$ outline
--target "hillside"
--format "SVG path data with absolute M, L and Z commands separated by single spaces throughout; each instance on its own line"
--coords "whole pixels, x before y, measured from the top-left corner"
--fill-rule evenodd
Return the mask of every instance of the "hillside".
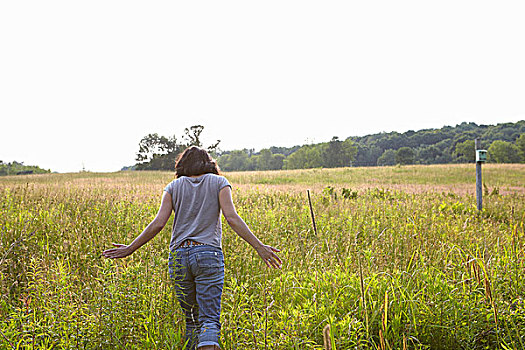
M 378 166 L 401 164 L 442 164 L 475 162 L 474 140 L 480 137 L 482 148 L 489 150 L 489 161 L 496 163 L 525 163 L 525 120 L 514 123 L 503 123 L 495 125 L 480 125 L 465 122 L 455 126 L 445 126 L 439 129 L 427 129 L 416 131 L 380 133 L 358 137 L 353 135 L 342 141 L 335 137 L 329 142 L 291 147 L 271 147 L 257 152 L 248 149 L 223 152 L 218 158 L 220 168 L 229 171 L 296 169 L 305 168 L 331 168 L 347 166 Z

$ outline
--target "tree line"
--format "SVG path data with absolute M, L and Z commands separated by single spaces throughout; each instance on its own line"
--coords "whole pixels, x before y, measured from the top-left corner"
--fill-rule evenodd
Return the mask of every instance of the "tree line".
M 38 174 L 46 173 L 50 173 L 50 170 L 41 169 L 37 166 L 32 166 L 24 165 L 24 163 L 15 161 L 11 162 L 5 163 L 0 159 L 0 176 L 15 175 Z
M 497 163 L 516 163 L 525 162 L 525 121 L 519 121 L 515 123 L 503 123 L 495 125 L 480 125 L 464 122 L 454 127 L 448 126 L 438 129 L 428 129 L 417 131 L 383 133 L 351 138 L 358 146 L 358 152 L 354 166 L 364 166 L 406 164 L 435 164 L 475 162 L 475 139 L 480 138 L 482 148 L 488 150 L 489 161 Z
M 505 123 L 494 125 L 480 125 L 464 122 L 454 127 L 448 126 L 438 129 L 428 129 L 416 131 L 380 133 L 358 137 L 351 137 L 341 140 L 335 136 L 328 142 L 289 147 L 270 147 L 256 152 L 252 149 L 221 151 L 219 147 L 220 140 L 206 148 L 217 159 L 222 171 L 270 170 L 316 168 L 330 168 L 352 166 L 384 166 L 388 165 L 466 163 L 475 161 L 474 139 L 480 138 L 482 147 L 488 150 L 489 161 L 497 163 L 525 163 L 525 120 L 514 123 Z M 180 141 L 175 136 L 167 137 L 151 134 L 147 135 L 140 141 L 137 156 L 138 163 L 133 168 L 139 170 L 173 170 L 177 155 L 185 148 L 192 145 L 203 147 L 200 137 L 204 127 L 199 124 L 186 129 Z

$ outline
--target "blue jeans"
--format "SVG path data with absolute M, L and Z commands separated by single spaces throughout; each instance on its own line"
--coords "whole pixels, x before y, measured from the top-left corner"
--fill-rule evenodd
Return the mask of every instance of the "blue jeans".
M 175 252 L 170 252 L 169 261 L 169 270 L 170 276 L 174 281 L 177 297 L 185 315 L 186 327 L 186 338 L 187 345 L 185 349 L 193 349 L 204 346 L 211 345 L 219 346 L 221 297 L 224 283 L 224 257 L 221 249 L 208 245 L 178 248 Z

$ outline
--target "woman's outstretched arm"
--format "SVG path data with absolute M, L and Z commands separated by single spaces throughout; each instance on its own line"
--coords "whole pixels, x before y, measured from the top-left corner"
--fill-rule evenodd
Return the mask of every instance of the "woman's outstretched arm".
M 227 221 L 230 226 L 238 235 L 252 246 L 267 265 L 268 267 L 281 268 L 282 262 L 278 255 L 275 253 L 280 251 L 279 249 L 263 244 L 251 231 L 244 221 L 237 213 L 231 197 L 231 188 L 229 186 L 222 188 L 219 194 L 219 200 L 222 212 Z
M 159 210 L 156 216 L 153 220 L 144 230 L 130 245 L 118 244 L 112 243 L 117 248 L 108 249 L 101 254 L 107 258 L 122 258 L 131 254 L 154 237 L 164 228 L 170 216 L 173 209 L 171 196 L 168 192 L 164 192 Z

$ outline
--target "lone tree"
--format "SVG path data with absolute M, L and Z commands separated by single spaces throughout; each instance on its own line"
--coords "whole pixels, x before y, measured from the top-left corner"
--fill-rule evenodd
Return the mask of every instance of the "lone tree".
M 357 153 L 357 148 L 354 144 L 352 140 L 348 139 L 344 141 L 340 141 L 338 137 L 334 136 L 331 141 L 324 145 L 322 152 L 323 162 L 323 166 L 329 168 L 342 167 L 346 166 L 350 166 L 352 162 L 355 158 Z
M 384 151 L 382 155 L 378 158 L 377 163 L 378 166 L 391 166 L 396 164 L 396 151 L 392 149 L 388 149 Z
M 520 154 L 521 162 L 524 163 L 525 163 L 525 134 L 521 134 L 519 138 L 517 139 L 515 143 L 518 148 Z
M 460 162 L 470 163 L 475 162 L 476 156 L 475 148 L 475 144 L 474 140 L 466 140 L 464 141 L 456 144 L 455 149 L 455 155 L 457 156 L 457 160 Z
M 489 159 L 497 163 L 519 163 L 521 159 L 520 154 L 520 149 L 515 145 L 509 142 L 499 140 L 495 140 L 491 145 L 488 150 Z
M 404 165 L 413 164 L 414 162 L 414 152 L 411 148 L 407 147 L 402 147 L 397 150 L 395 157 L 397 165 L 398 164 Z
M 202 143 L 200 137 L 205 126 L 199 125 L 195 125 L 184 129 L 183 141 L 179 143 L 175 135 L 167 137 L 160 136 L 156 133 L 144 136 L 139 143 L 139 150 L 136 157 L 137 163 L 136 170 L 173 170 L 177 156 L 186 148 L 192 146 L 202 147 Z M 221 140 L 217 140 L 217 142 L 207 148 L 208 152 L 215 153 Z

